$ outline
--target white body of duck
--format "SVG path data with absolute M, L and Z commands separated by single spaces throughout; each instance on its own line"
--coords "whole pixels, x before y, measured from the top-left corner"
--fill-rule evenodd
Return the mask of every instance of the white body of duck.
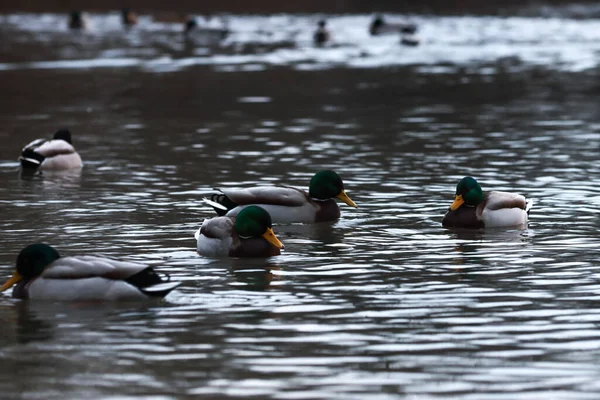
M 169 282 L 152 286 L 141 290 L 125 280 L 146 269 L 148 265 L 93 256 L 62 257 L 52 264 L 38 277 L 30 281 L 18 290 L 26 290 L 29 299 L 36 300 L 79 301 L 91 301 L 104 300 L 113 301 L 142 300 L 152 297 L 150 293 L 173 289 L 179 284 Z
M 75 149 L 71 142 L 71 133 L 67 130 L 59 130 L 51 140 L 45 139 L 37 139 L 26 145 L 22 150 L 19 160 L 23 169 L 57 170 L 61 170 L 77 168 L 81 168 L 83 165 L 82 159 Z
M 257 205 L 268 211 L 273 221 L 277 223 L 307 223 L 334 220 L 340 218 L 340 211 L 335 201 L 330 199 L 322 201 L 310 198 L 307 192 L 302 190 L 290 187 L 258 187 L 242 189 L 220 189 L 220 192 L 232 201 L 239 205 L 227 211 L 226 216 L 232 217 L 236 216 L 239 212 L 249 205 Z

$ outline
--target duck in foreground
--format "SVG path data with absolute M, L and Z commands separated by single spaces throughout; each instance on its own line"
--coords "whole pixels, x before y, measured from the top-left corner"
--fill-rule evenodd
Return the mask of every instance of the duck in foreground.
M 83 164 L 80 156 L 76 151 L 72 144 L 71 134 L 69 130 L 65 129 L 61 129 L 56 132 L 51 140 L 45 139 L 36 139 L 23 148 L 19 160 L 23 169 L 32 170 L 40 169 L 41 170 L 62 170 L 82 167 Z
M 176 282 L 170 282 L 168 275 L 160 276 L 148 265 L 94 256 L 61 257 L 57 250 L 48 245 L 39 243 L 30 245 L 23 249 L 17 257 L 16 270 L 11 278 L 0 288 L 0 293 L 14 286 L 12 296 L 16 298 L 53 301 L 119 301 L 142 300 L 152 298 L 162 298 L 180 284 Z
M 457 184 L 455 199 L 443 219 L 442 224 L 445 227 L 474 228 L 511 227 L 526 226 L 528 221 L 528 214 L 533 204 L 532 200 L 527 200 L 524 196 L 514 193 L 495 191 L 484 192 L 474 178 L 469 176 L 464 178 Z
M 263 208 L 256 206 L 249 206 L 240 211 L 237 217 L 222 216 L 206 219 L 195 234 L 197 242 L 197 252 L 202 255 L 210 257 L 266 257 L 278 255 L 284 246 L 275 235 L 272 229 L 272 222 L 269 213 Z
M 221 193 L 215 194 L 207 201 L 219 215 L 235 216 L 245 207 L 252 204 L 265 208 L 275 223 L 307 223 L 331 221 L 337 220 L 340 216 L 340 210 L 334 198 L 339 199 L 348 205 L 355 208 L 358 206 L 345 193 L 343 181 L 337 173 L 329 170 L 323 170 L 314 175 L 310 181 L 308 193 L 303 190 L 285 186 L 262 186 L 244 189 L 218 189 Z

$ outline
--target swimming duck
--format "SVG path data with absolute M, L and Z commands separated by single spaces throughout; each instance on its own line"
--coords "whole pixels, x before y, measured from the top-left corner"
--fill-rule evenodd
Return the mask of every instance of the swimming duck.
M 306 223 L 330 221 L 337 220 L 340 216 L 340 211 L 338 205 L 333 199 L 338 198 L 348 205 L 355 208 L 358 206 L 345 194 L 343 181 L 335 171 L 325 170 L 315 174 L 310 181 L 308 193 L 303 190 L 285 186 L 262 186 L 244 189 L 218 189 L 221 193 L 212 195 L 211 200 L 207 201 L 219 215 L 235 216 L 245 207 L 252 204 L 258 205 L 266 209 L 275 223 L 289 223 L 302 222 Z
M 124 26 L 128 28 L 132 26 L 137 24 L 137 15 L 132 11 L 128 8 L 123 8 L 121 11 L 121 15 L 122 23 Z
M 315 45 L 317 46 L 321 46 L 323 45 L 330 40 L 330 34 L 327 28 L 326 27 L 326 20 L 322 20 L 318 22 L 318 27 L 313 36 L 313 40 Z
M 78 10 L 75 10 L 70 12 L 68 28 L 77 30 L 81 29 L 85 30 L 89 28 L 89 20 L 88 15 Z
M 71 134 L 69 130 L 65 129 L 61 129 L 54 134 L 52 140 L 42 139 L 36 139 L 24 147 L 19 158 L 22 168 L 32 170 L 38 169 L 45 170 L 61 170 L 75 168 L 80 168 L 83 164 L 81 158 L 72 145 Z
M 533 204 L 532 200 L 527 200 L 524 196 L 514 193 L 495 191 L 483 191 L 478 183 L 474 178 L 467 176 L 460 180 L 456 189 L 455 199 L 443 219 L 442 224 L 445 227 L 476 228 L 505 227 L 527 226 L 528 214 Z
M 393 34 L 397 33 L 408 34 L 413 35 L 417 30 L 416 24 L 410 23 L 389 23 L 385 21 L 383 15 L 377 14 L 371 23 L 369 29 L 369 33 L 373 36 L 384 34 Z
M 185 38 L 191 38 L 193 32 L 193 36 L 203 41 L 212 42 L 217 42 L 224 39 L 229 35 L 230 31 L 224 23 L 216 19 L 207 14 L 202 24 L 199 24 L 197 19 L 193 17 L 189 17 L 184 23 L 184 28 L 183 32 Z
M 272 229 L 272 222 L 269 213 L 263 208 L 256 206 L 248 206 L 238 213 L 237 217 L 221 216 L 204 220 L 200 228 L 195 234 L 197 242 L 197 252 L 202 255 L 210 257 L 266 257 L 278 255 L 284 246 L 275 235 Z
M 17 257 L 16 270 L 11 278 L 0 288 L 0 293 L 14 286 L 12 297 L 23 299 L 59 301 L 118 301 L 139 300 L 164 297 L 179 284 L 157 274 L 150 266 L 95 256 L 83 256 L 61 257 L 57 250 L 46 244 L 37 243 L 25 247 Z

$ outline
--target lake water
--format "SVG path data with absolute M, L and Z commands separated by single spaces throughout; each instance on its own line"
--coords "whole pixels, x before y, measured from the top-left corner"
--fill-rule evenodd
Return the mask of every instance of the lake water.
M 142 14 L 139 27 L 123 32 L 116 14 L 92 14 L 93 30 L 75 34 L 67 32 L 62 14 L 0 16 L 0 229 L 0 277 L 9 277 L 17 254 L 26 244 L 42 241 L 54 245 L 63 255 L 98 254 L 149 263 L 183 284 L 159 304 L 43 304 L 0 297 L 0 390 L 4 399 L 152 398 L 361 399 L 598 399 L 600 395 L 600 123 L 598 119 L 600 21 L 565 18 L 417 17 L 421 47 L 400 47 L 398 37 L 370 38 L 366 32 L 369 15 L 335 17 L 328 20 L 335 42 L 321 50 L 311 47 L 311 32 L 319 16 L 229 17 L 232 34 L 220 44 L 181 40 L 180 25 L 156 22 Z M 214 211 L 200 201 L 217 187 L 280 183 L 306 188 L 312 173 L 324 168 L 338 170 L 358 210 L 341 204 L 342 218 L 334 224 L 275 226 L 275 231 L 286 246 L 281 256 L 260 260 L 203 258 L 195 252 L 194 230 Z M 457 181 L 466 174 L 475 176 L 484 188 L 515 191 L 535 200 L 527 230 L 450 231 L 441 227 L 441 219 L 452 200 Z M 68 127 L 86 166 L 81 171 L 21 178 L 16 160 L 22 146 L 35 138 L 49 136 L 60 127 Z

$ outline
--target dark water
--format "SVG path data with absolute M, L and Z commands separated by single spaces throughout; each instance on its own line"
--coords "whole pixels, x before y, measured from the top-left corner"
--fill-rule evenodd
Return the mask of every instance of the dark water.
M 174 26 L 142 18 L 142 26 L 125 34 L 118 29 L 118 16 L 94 15 L 95 30 L 75 36 L 65 31 L 62 16 L 50 15 L 4 15 L 0 36 L 0 210 L 3 245 L 0 251 L 0 276 L 8 277 L 19 249 L 36 240 L 51 243 L 65 255 L 91 253 L 150 263 L 184 283 L 162 303 L 149 305 L 37 304 L 0 297 L 0 390 L 4 399 L 121 398 L 391 399 L 597 399 L 600 394 L 600 283 L 599 221 L 600 211 L 600 136 L 597 59 L 598 43 L 594 22 L 565 19 L 421 18 L 423 46 L 413 49 L 399 48 L 397 38 L 371 39 L 352 22 L 368 21 L 368 15 L 334 19 L 330 22 L 351 37 L 322 50 L 309 46 L 313 17 L 235 17 L 230 25 L 241 29 L 223 43 L 185 44 Z M 276 226 L 276 232 L 286 246 L 282 255 L 265 260 L 209 259 L 196 255 L 193 232 L 212 211 L 200 201 L 217 186 L 283 183 L 305 188 L 313 173 L 325 167 L 339 171 L 358 210 L 342 205 L 342 217 L 336 224 Z M 535 201 L 527 230 L 450 231 L 441 227 L 441 217 L 451 201 L 457 180 L 470 173 L 487 188 L 520 192 Z M 16 159 L 22 146 L 34 138 L 48 136 L 61 126 L 69 127 L 86 166 L 79 172 L 20 178 Z M 463 33 L 450 37 L 440 33 L 449 28 Z

